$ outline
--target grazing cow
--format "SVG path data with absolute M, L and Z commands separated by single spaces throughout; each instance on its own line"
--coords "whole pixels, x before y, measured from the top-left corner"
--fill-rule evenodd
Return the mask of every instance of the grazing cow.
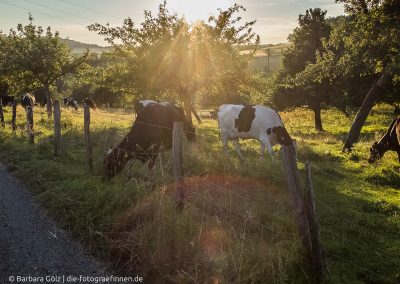
M 76 110 L 78 110 L 78 104 L 77 100 L 73 99 L 75 98 L 69 97 L 64 97 L 62 98 L 64 106 L 68 107 L 66 108 L 72 107 Z
M 368 160 L 369 163 L 373 163 L 383 157 L 384 153 L 390 150 L 392 151 L 396 151 L 398 155 L 399 161 L 400 163 L 400 116 L 393 120 L 389 127 L 387 131 L 378 142 L 375 142 L 370 148 L 370 156 Z
M 134 106 L 134 110 L 136 114 L 136 116 L 140 113 L 143 108 L 150 104 L 155 104 L 159 102 L 152 100 L 139 100 L 135 102 Z
M 27 93 L 22 97 L 21 105 L 25 108 L 28 107 L 32 107 L 36 105 L 35 96 L 33 94 Z
M 5 96 L 0 96 L 0 97 L 2 101 L 2 106 L 11 106 L 14 102 L 14 96 L 4 95 Z
M 252 106 L 248 105 L 241 105 L 225 104 L 220 106 L 217 113 L 219 126 L 224 150 L 227 155 L 227 144 L 228 140 L 233 140 L 235 146 L 235 150 L 243 162 L 243 157 L 240 150 L 239 138 L 246 139 L 256 139 L 261 142 L 260 154 L 262 160 L 265 150 L 265 146 L 271 156 L 273 153 L 272 146 L 279 144 L 288 146 L 293 145 L 293 141 L 286 130 L 278 113 L 274 110 L 265 106 L 257 105 Z
M 91 108 L 94 109 L 98 108 L 97 107 L 94 101 L 92 101 L 94 100 L 90 98 L 87 98 L 83 99 L 81 103 L 84 105 L 86 104 L 87 105 Z
M 128 161 L 135 158 L 143 162 L 149 161 L 149 168 L 153 167 L 156 158 L 159 152 L 163 150 L 171 149 L 172 145 L 172 135 L 173 125 L 175 121 L 182 121 L 184 124 L 184 131 L 186 136 L 189 141 L 195 140 L 195 130 L 187 121 L 182 109 L 171 105 L 165 105 L 157 103 L 153 103 L 146 106 L 138 115 L 128 135 L 116 146 L 110 148 L 104 159 L 105 167 L 105 177 L 111 178 L 121 171 Z

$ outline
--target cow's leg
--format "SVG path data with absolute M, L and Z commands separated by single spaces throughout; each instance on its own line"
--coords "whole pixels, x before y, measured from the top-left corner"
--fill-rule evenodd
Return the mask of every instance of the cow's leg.
M 264 158 L 265 146 L 263 142 L 261 142 L 260 145 L 260 160 L 263 160 Z
M 155 164 L 155 161 L 157 157 L 157 154 L 151 154 L 151 156 L 149 158 L 148 169 L 151 170 L 152 170 Z
M 223 134 L 222 137 L 223 149 L 226 156 L 228 157 L 228 150 L 227 148 L 228 138 L 227 136 Z
M 240 159 L 243 163 L 244 159 L 240 149 L 239 139 L 237 138 L 238 139 L 234 139 L 233 141 L 235 148 L 236 151 L 239 156 Z
M 263 150 L 266 146 L 268 152 L 271 157 L 273 157 L 274 152 L 273 151 L 272 146 L 270 142 L 268 137 L 264 136 L 260 138 L 261 146 L 262 144 Z M 262 160 L 263 156 L 264 151 L 263 151 L 261 157 Z

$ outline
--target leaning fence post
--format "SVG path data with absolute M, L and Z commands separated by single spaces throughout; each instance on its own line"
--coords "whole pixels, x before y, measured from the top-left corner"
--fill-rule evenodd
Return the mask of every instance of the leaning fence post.
M 316 275 L 316 281 L 319 283 L 323 282 L 325 274 L 328 274 L 328 270 L 325 258 L 324 257 L 322 245 L 320 238 L 320 233 L 316 215 L 314 194 L 312 181 L 311 176 L 311 169 L 310 162 L 307 161 L 305 165 L 306 172 L 307 176 L 306 189 L 304 197 L 305 207 L 307 215 L 307 218 L 309 225 L 308 227 L 311 240 L 312 250 L 313 267 Z
M 175 189 L 175 194 L 176 202 L 178 209 L 182 209 L 183 205 L 184 192 L 183 179 L 182 156 L 183 126 L 183 122 L 174 122 L 173 129 L 173 167 L 174 171 Z
M 17 103 L 14 101 L 12 105 L 12 120 L 11 122 L 12 126 L 12 130 L 15 131 L 16 129 L 16 113 Z
M 55 100 L 54 103 L 54 113 L 53 111 L 54 119 L 54 154 L 55 156 L 59 156 L 62 155 L 61 135 L 61 115 L 60 104 L 59 100 Z
M 309 210 L 315 210 L 314 206 L 310 204 L 310 200 L 313 196 L 312 192 L 311 183 L 308 183 L 308 196 L 305 202 L 303 188 L 301 184 L 296 158 L 296 152 L 293 146 L 282 146 L 282 152 L 283 162 L 286 174 L 289 193 L 295 210 L 298 228 L 303 245 L 307 251 L 308 257 L 313 269 L 314 273 L 315 282 L 319 283 L 323 281 L 326 268 L 325 260 L 322 266 L 320 255 L 322 256 L 322 249 L 320 245 L 319 238 L 315 236 L 317 227 L 315 227 L 317 224 L 315 218 L 313 219 L 314 214 L 310 214 Z
M 88 105 L 86 104 L 84 104 L 84 133 L 86 148 L 86 154 L 88 167 L 90 172 L 94 171 L 93 170 L 93 160 L 92 145 L 90 135 L 90 109 Z
M 28 140 L 30 144 L 34 144 L 34 129 L 33 112 L 33 106 L 28 106 L 26 107 L 27 121 L 27 126 Z
M 0 122 L 2 127 L 5 127 L 4 117 L 3 110 L 2 102 L 2 98 L 0 98 Z

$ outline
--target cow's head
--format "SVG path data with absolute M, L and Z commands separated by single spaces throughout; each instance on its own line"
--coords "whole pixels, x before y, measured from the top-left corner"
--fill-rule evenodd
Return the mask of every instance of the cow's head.
M 131 157 L 127 152 L 123 150 L 118 148 L 119 147 L 110 146 L 110 147 L 105 155 L 104 160 L 104 177 L 107 178 L 111 178 L 113 177 L 123 169 L 126 163 Z
M 375 142 L 370 148 L 370 156 L 368 160 L 369 163 L 373 163 L 382 158 L 385 152 L 385 147 L 383 143 L 379 142 Z
M 275 133 L 277 140 L 278 143 L 282 145 L 288 146 L 293 145 L 292 139 L 291 138 L 285 127 L 281 126 L 277 126 L 279 127 L 274 127 L 272 128 L 272 132 Z

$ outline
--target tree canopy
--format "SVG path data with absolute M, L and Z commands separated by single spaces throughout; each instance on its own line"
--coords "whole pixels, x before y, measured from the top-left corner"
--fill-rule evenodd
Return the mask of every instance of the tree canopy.
M 252 31 L 253 21 L 240 25 L 241 17 L 234 16 L 245 8 L 236 4 L 226 10 L 220 10 L 217 16 L 209 18 L 208 22 L 200 22 L 190 25 L 176 14 L 169 12 L 165 1 L 159 7 L 158 12 L 155 16 L 149 11 L 144 12 L 145 19 L 140 25 L 136 26 L 131 18 L 125 19 L 123 25 L 119 27 L 112 27 L 108 24 L 102 25 L 97 23 L 89 26 L 89 30 L 97 32 L 101 35 L 105 36 L 105 40 L 115 47 L 115 56 L 121 59 L 116 61 L 121 67 L 115 71 L 127 79 L 120 81 L 120 88 L 129 89 L 131 93 L 137 96 L 156 97 L 166 93 L 184 102 L 186 114 L 190 117 L 189 113 L 193 110 L 192 104 L 196 93 L 201 93 L 205 95 L 218 94 L 224 99 L 224 93 L 220 90 L 227 90 L 231 95 L 237 93 L 247 76 L 247 62 L 249 56 L 240 54 L 240 46 L 252 44 L 256 46 L 259 42 L 259 37 Z
M 317 8 L 307 10 L 305 15 L 299 15 L 298 21 L 299 25 L 288 38 L 290 46 L 283 54 L 282 67 L 275 81 L 276 86 L 272 98 L 274 105 L 281 109 L 296 106 L 306 106 L 312 109 L 315 114 L 315 126 L 318 130 L 322 130 L 321 111 L 323 104 L 329 102 L 329 92 L 327 92 L 329 84 L 324 80 L 316 81 L 305 75 L 310 71 L 307 66 L 316 62 L 318 57 L 317 54 L 321 52 L 323 47 L 323 40 L 329 37 L 331 28 L 325 21 L 326 11 Z
M 85 61 L 87 56 L 87 53 L 80 57 L 72 54 L 65 44 L 60 41 L 58 32 L 52 32 L 50 26 L 45 30 L 40 26 L 34 26 L 32 15 L 29 15 L 29 24 L 25 25 L 19 24 L 16 30 L 11 29 L 8 35 L 2 34 L 0 37 L 0 63 L 0 73 L 3 81 L 7 81 L 13 92 L 20 92 L 31 91 L 42 87 L 46 89 L 48 93 L 48 107 L 50 102 L 49 88 L 55 85 L 55 82 L 66 74 L 76 72 Z

